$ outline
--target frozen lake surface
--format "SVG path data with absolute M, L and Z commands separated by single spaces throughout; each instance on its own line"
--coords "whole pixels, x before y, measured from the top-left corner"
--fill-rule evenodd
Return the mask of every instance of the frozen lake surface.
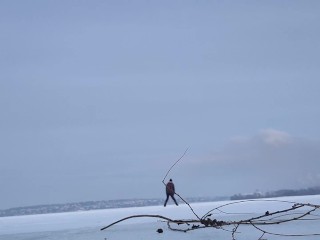
M 92 211 L 23 216 L 7 217 L 0 218 L 0 240 L 23 240 L 28 239 L 37 240 L 76 240 L 93 239 L 102 240 L 135 239 L 139 240 L 148 239 L 175 239 L 179 240 L 204 239 L 231 239 L 231 233 L 220 229 L 211 228 L 187 232 L 188 233 L 170 231 L 167 227 L 167 224 L 157 219 L 151 218 L 147 218 L 131 219 L 114 226 L 104 231 L 100 231 L 101 228 L 111 223 L 127 216 L 141 214 L 149 214 L 160 215 L 175 219 L 195 219 L 195 217 L 187 205 L 169 205 L 165 208 L 161 206 L 98 210 Z M 227 221 L 245 219 L 260 215 L 268 211 L 277 211 L 285 209 L 293 204 L 279 201 L 288 201 L 302 203 L 308 203 L 320 205 L 320 195 L 313 196 L 289 197 L 276 198 L 277 202 L 268 200 L 264 201 L 254 201 L 228 205 L 222 209 L 225 212 L 214 212 L 213 218 Z M 297 221 L 264 227 L 264 229 L 275 233 L 300 234 L 320 233 L 320 215 L 318 220 L 306 221 Z M 201 216 L 214 208 L 229 203 L 233 201 L 224 201 L 222 202 L 198 203 L 190 204 L 196 213 Z M 235 239 L 258 239 L 262 234 L 252 226 L 240 226 Z M 281 237 L 266 235 L 262 239 L 285 239 L 285 237 Z M 297 239 L 319 240 L 320 236 L 296 238 Z M 165 231 L 161 234 L 156 232 L 159 227 Z

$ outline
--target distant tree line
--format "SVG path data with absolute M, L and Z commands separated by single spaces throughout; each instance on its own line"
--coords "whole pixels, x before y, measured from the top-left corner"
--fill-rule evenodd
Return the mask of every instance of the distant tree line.
M 0 217 L 11 216 L 42 214 L 54 213 L 69 212 L 83 211 L 96 210 L 116 208 L 141 207 L 148 206 L 154 206 L 163 205 L 163 199 L 155 198 L 151 199 L 124 199 L 110 200 L 92 201 L 73 203 L 56 204 L 40 205 L 21 207 L 0 210 Z M 203 202 L 216 201 L 227 200 L 229 197 L 194 197 L 192 198 L 187 198 L 188 202 Z
M 269 198 L 279 197 L 288 196 L 297 196 L 312 195 L 316 195 L 320 194 L 320 186 L 316 186 L 318 187 L 313 187 L 295 190 L 289 189 L 285 189 L 274 191 L 263 193 L 257 192 L 249 194 L 236 194 L 230 197 L 230 200 L 239 200 L 250 199 Z

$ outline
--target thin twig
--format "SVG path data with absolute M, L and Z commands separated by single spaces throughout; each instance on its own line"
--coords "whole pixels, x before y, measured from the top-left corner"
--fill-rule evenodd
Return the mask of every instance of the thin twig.
M 165 176 L 162 181 L 165 186 L 165 180 L 168 175 L 172 169 L 185 155 L 189 148 L 187 148 L 183 154 L 170 168 L 167 172 Z

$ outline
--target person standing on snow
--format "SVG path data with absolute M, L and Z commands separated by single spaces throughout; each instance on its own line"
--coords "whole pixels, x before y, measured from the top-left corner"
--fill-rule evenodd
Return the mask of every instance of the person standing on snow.
M 178 204 L 175 198 L 174 197 L 175 191 L 175 187 L 172 181 L 172 179 L 170 179 L 168 183 L 166 185 L 166 197 L 167 195 L 164 205 L 165 208 L 169 198 L 169 195 L 171 197 L 177 206 L 178 206 Z

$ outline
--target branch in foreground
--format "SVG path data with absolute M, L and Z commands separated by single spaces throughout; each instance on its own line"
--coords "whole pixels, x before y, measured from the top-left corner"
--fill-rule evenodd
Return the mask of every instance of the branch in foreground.
M 261 232 L 261 236 L 259 239 L 266 235 L 289 236 L 293 237 L 304 236 L 320 236 L 320 232 L 312 233 L 291 234 L 271 232 L 263 229 L 263 226 L 284 224 L 290 222 L 302 220 L 308 221 L 313 220 L 320 220 L 319 215 L 320 205 L 297 203 L 287 201 L 271 200 L 253 200 L 256 201 L 265 201 L 284 202 L 293 204 L 291 207 L 273 212 L 266 211 L 264 214 L 247 219 L 232 221 L 219 220 L 210 218 L 214 211 L 224 212 L 219 209 L 232 204 L 237 204 L 245 202 L 252 202 L 252 200 L 248 200 L 246 201 L 242 201 L 225 204 L 211 210 L 201 218 L 197 219 L 173 219 L 160 215 L 135 215 L 124 218 L 114 222 L 103 228 L 101 230 L 107 229 L 121 222 L 135 218 L 155 218 L 167 222 L 168 228 L 173 231 L 187 232 L 207 228 L 214 228 L 229 231 L 234 240 L 239 228 L 244 225 L 251 226 L 255 229 Z M 229 213 L 225 212 L 223 213 L 227 214 Z
M 165 217 L 161 215 L 154 215 L 145 214 L 141 215 L 134 215 L 126 217 L 112 223 L 107 226 L 100 229 L 101 231 L 111 227 L 112 226 L 124 221 L 135 218 L 155 218 L 164 220 L 168 222 L 174 223 L 179 225 L 180 224 L 187 224 L 191 223 L 198 222 L 197 220 L 174 220 L 167 217 Z

